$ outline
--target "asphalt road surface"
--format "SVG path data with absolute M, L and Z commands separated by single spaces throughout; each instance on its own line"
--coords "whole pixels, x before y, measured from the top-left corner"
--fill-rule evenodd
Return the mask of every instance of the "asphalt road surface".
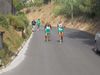
M 54 28 L 51 34 L 51 41 L 49 42 L 45 42 L 44 39 L 44 33 L 43 31 L 39 31 L 34 33 L 29 44 L 28 50 L 27 51 L 25 55 L 26 55 L 25 59 L 22 61 L 20 65 L 19 65 L 15 68 L 7 72 L 0 74 L 1 75 L 100 75 L 100 56 L 95 54 L 92 50 L 93 42 L 94 37 L 92 35 L 85 32 L 80 31 L 71 29 L 67 29 L 66 28 L 64 37 L 64 41 L 61 45 L 58 41 L 57 43 L 58 38 L 57 34 L 57 30 Z

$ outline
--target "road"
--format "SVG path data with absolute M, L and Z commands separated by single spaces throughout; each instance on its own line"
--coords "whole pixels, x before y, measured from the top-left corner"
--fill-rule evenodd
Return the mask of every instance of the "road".
M 65 32 L 64 41 L 61 45 L 58 41 L 57 43 L 58 38 L 57 36 L 57 32 L 55 28 L 54 27 L 51 36 L 51 41 L 49 42 L 45 42 L 44 39 L 44 33 L 43 31 L 35 32 L 30 41 L 28 49 L 25 55 L 26 55 L 25 59 L 15 68 L 7 72 L 0 74 L 1 75 L 100 75 L 100 56 L 95 54 L 92 50 L 93 42 L 94 37 L 92 35 L 85 32 L 80 31 L 72 29 L 66 29 Z

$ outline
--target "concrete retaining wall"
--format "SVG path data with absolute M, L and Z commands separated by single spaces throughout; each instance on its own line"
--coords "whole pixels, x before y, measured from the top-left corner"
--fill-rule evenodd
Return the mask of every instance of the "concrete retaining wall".
M 2 14 L 6 14 L 11 13 L 12 9 L 11 0 L 0 0 L 0 13 Z

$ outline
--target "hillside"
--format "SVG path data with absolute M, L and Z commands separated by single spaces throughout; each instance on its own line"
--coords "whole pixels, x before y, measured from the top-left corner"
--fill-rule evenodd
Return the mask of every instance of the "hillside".
M 3 38 L 3 47 L 5 48 L 1 49 L 0 50 L 0 57 L 2 61 L 2 65 L 4 65 L 4 66 L 10 62 L 11 60 L 12 62 L 11 58 L 14 54 L 15 56 L 15 54 L 18 50 L 18 49 L 24 40 L 19 34 L 17 31 L 12 28 L 6 29 L 0 26 L 0 31 L 4 31 Z M 1 66 L 1 62 L 0 64 Z
M 31 28 L 29 25 L 29 23 L 27 19 L 24 14 L 22 15 L 15 16 L 13 15 L 0 15 L 0 32 L 4 32 L 3 36 L 2 40 L 3 38 L 3 48 L 0 48 L 0 58 L 1 60 L 0 65 L 1 65 L 5 66 L 10 62 L 12 61 L 12 57 L 17 55 L 15 54 L 18 53 L 21 48 L 22 45 L 25 40 L 27 40 L 31 33 L 30 27 Z M 1 69 L 2 66 L 0 66 Z M 1 43 L 1 39 L 0 41 Z
M 39 8 L 38 8 L 33 9 L 35 8 L 29 8 L 31 9 L 30 13 L 27 14 L 28 19 L 31 21 L 33 20 L 31 19 L 35 19 L 39 18 L 43 21 L 41 22 L 44 23 L 48 21 L 49 22 L 53 25 L 51 26 L 56 26 L 57 23 L 59 19 L 62 19 L 64 21 L 65 25 L 67 28 L 71 28 L 80 30 L 95 34 L 97 31 L 100 31 L 100 24 L 99 26 L 100 23 L 98 18 L 92 19 L 84 19 L 83 17 L 75 18 L 73 22 L 73 24 L 72 26 L 71 20 L 66 18 L 62 16 L 54 16 L 53 11 L 56 5 L 52 4 L 47 4 L 49 5 L 45 5 Z

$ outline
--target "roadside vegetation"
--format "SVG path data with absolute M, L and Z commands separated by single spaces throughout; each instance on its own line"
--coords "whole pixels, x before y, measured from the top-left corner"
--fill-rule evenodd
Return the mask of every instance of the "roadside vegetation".
M 32 4 L 34 6 L 41 6 L 45 4 L 52 3 L 56 4 L 56 8 L 54 9 L 55 11 L 55 15 L 63 15 L 67 17 L 72 17 L 72 15 L 75 16 L 86 16 L 92 18 L 96 16 L 100 16 L 100 0 L 29 0 L 28 4 L 31 5 Z
M 31 26 L 29 24 L 29 20 L 27 18 L 25 13 L 19 11 L 24 8 L 22 7 L 24 6 L 19 6 L 20 4 L 20 2 L 17 2 L 15 3 L 17 11 L 15 15 L 11 14 L 7 14 L 7 15 L 0 14 L 0 31 L 3 32 L 4 32 L 3 39 L 3 47 L 4 48 L 0 49 L 0 67 L 5 66 L 5 68 L 7 64 L 10 63 L 17 54 L 19 51 L 19 47 L 21 47 L 22 43 L 27 39 L 28 39 L 31 33 Z M 17 0 L 13 0 L 15 1 Z

